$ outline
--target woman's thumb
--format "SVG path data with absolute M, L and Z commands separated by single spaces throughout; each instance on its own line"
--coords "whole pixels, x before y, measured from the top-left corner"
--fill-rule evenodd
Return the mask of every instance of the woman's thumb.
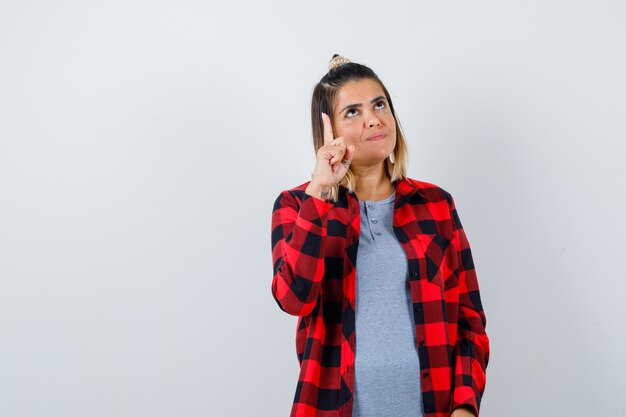
M 354 155 L 355 145 L 351 145 L 347 147 L 346 152 L 344 156 L 344 160 L 346 160 L 349 164 L 352 160 Z

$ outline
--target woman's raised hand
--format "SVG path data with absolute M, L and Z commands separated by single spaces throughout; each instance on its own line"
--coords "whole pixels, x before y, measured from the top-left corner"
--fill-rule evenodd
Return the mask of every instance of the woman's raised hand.
M 345 140 L 342 136 L 335 138 L 332 129 L 332 125 L 329 117 L 326 113 L 321 113 L 323 124 L 323 129 L 324 145 L 318 150 L 315 167 L 311 181 L 305 192 L 313 196 L 324 200 L 328 198 L 331 187 L 340 182 L 346 174 L 354 154 L 354 145 L 346 146 Z

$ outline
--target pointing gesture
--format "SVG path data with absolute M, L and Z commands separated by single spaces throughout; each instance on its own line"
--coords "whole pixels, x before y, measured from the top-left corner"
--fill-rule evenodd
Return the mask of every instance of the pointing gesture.
M 321 113 L 321 116 L 323 124 L 323 129 L 324 145 L 328 145 L 333 141 L 334 137 L 332 126 L 329 116 L 325 113 Z
M 335 138 L 329 116 L 325 113 L 321 113 L 323 125 L 323 133 L 324 145 L 318 150 L 314 172 L 309 186 L 306 191 L 310 195 L 324 199 L 328 198 L 331 187 L 340 182 L 346 174 L 354 155 L 354 145 L 346 146 L 345 140 L 342 136 Z

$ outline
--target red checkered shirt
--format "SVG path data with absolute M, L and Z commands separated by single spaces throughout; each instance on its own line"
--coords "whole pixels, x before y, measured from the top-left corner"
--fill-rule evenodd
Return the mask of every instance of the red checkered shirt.
M 356 286 L 356 263 L 360 229 L 360 206 L 356 195 L 341 186 L 337 202 L 324 201 L 304 193 L 308 182 L 280 193 L 274 204 L 271 225 L 271 237 L 273 268 L 272 293 L 281 310 L 298 317 L 296 333 L 296 349 L 300 372 L 290 417 L 350 417 L 352 413 L 354 386 Z M 489 354 L 489 340 L 485 332 L 485 319 L 469 243 L 459 218 L 452 196 L 445 190 L 431 183 L 406 178 L 395 182 L 396 191 L 392 228 L 406 254 L 415 328 L 417 353 L 419 357 L 421 386 L 425 417 L 447 417 L 456 407 L 466 406 L 478 413 L 486 379 L 486 370 Z

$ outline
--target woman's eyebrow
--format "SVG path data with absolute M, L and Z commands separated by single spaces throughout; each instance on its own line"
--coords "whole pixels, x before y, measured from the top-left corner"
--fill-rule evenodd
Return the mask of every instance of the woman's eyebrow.
M 362 104 L 358 103 L 360 104 L 351 104 L 344 107 L 339 113 L 343 113 L 345 110 L 349 109 L 362 107 Z M 382 99 L 386 99 L 384 98 L 386 97 L 381 95 L 371 100 L 370 103 L 374 103 Z

